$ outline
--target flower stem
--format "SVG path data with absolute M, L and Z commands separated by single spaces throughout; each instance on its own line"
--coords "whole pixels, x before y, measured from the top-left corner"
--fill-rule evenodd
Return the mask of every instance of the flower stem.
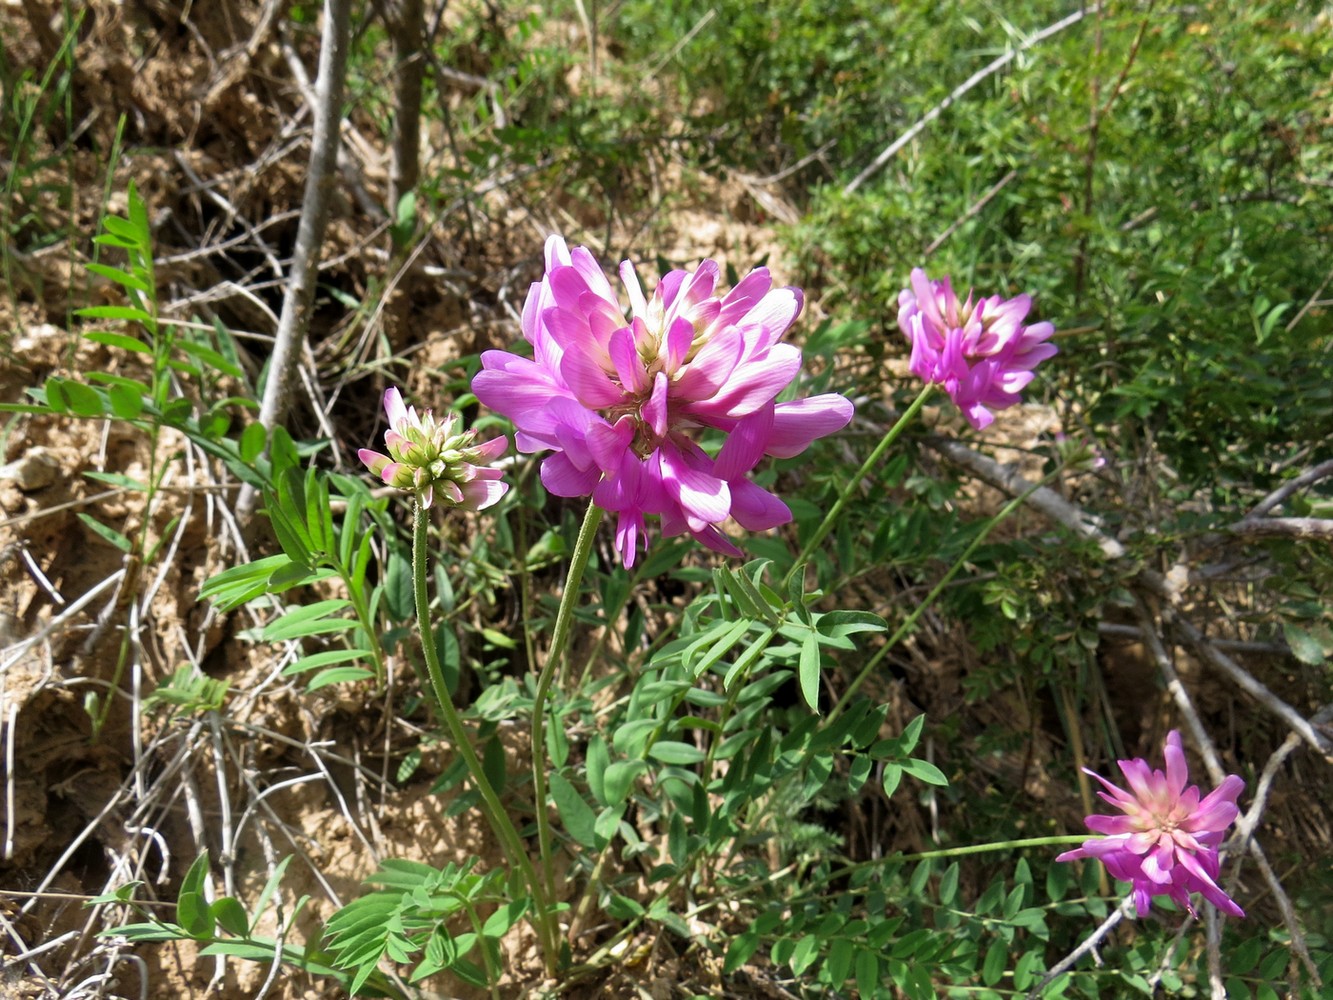
M 430 626 L 427 564 L 429 512 L 417 499 L 414 506 L 413 557 L 414 594 L 425 662 L 439 717 L 444 722 L 456 750 L 463 758 L 473 783 L 481 795 L 483 812 L 492 830 L 499 839 L 511 865 L 519 869 L 533 897 L 536 928 L 548 973 L 554 973 L 558 956 L 558 945 L 555 919 L 546 885 L 541 882 L 518 833 L 486 775 L 448 690 Z
M 860 687 L 887 654 L 912 630 L 919 619 L 957 574 L 975 551 L 986 539 L 992 530 L 1029 498 L 1032 494 L 1052 480 L 1062 470 L 1058 468 L 1022 494 L 1015 497 L 987 522 L 946 573 L 890 637 L 876 652 L 842 695 L 829 714 L 830 723 L 837 718 L 847 706 Z
M 891 864 L 908 863 L 1030 848 L 1082 844 L 1088 840 L 1089 834 L 1074 835 L 1057 835 L 961 846 L 905 855 L 895 855 L 852 864 L 833 870 L 822 882 L 826 884 L 845 878 L 861 870 Z
M 547 765 L 545 739 L 546 702 L 553 679 L 558 668 L 563 678 L 563 660 L 579 598 L 581 580 L 590 556 L 597 528 L 602 518 L 602 510 L 590 501 L 572 555 L 547 658 L 538 678 L 532 708 L 532 755 L 536 820 L 540 855 L 548 898 L 555 898 L 554 861 L 551 851 L 551 829 L 546 805 L 547 789 Z
M 887 450 L 922 408 L 933 390 L 933 383 L 927 383 L 905 412 L 896 421 L 855 474 L 849 478 L 840 495 L 785 576 L 780 591 L 784 592 L 793 577 L 806 563 L 814 551 L 824 540 L 833 528 L 855 492 L 859 489 L 864 479 L 880 461 Z

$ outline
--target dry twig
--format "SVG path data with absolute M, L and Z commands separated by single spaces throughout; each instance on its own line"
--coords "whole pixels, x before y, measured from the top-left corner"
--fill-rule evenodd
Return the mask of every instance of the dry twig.
M 341 102 L 349 46 L 350 0 L 327 0 L 322 32 L 312 145 L 298 234 L 260 412 L 260 421 L 269 432 L 282 421 L 290 404 L 291 383 L 304 345 L 314 298 L 316 277 L 336 172 Z M 244 526 L 256 504 L 256 492 L 247 490 L 237 500 L 237 519 Z

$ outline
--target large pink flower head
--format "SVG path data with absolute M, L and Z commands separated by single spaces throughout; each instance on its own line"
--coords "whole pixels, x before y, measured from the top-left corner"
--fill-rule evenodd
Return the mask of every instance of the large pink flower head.
M 919 379 L 942 385 L 973 427 L 981 430 L 994 420 L 993 410 L 1005 409 L 1020 401 L 1020 393 L 1032 379 L 1034 366 L 1058 353 L 1056 346 L 1047 342 L 1055 330 L 1047 321 L 1026 326 L 1023 322 L 1031 307 L 1031 298 L 1025 294 L 1007 300 L 997 295 L 973 301 L 971 291 L 961 304 L 947 276 L 942 281 L 931 281 L 920 267 L 911 271 L 911 289 L 900 292 L 898 324 L 911 343 L 910 369 Z
M 389 424 L 385 439 L 388 456 L 366 448 L 359 451 L 360 460 L 387 485 L 415 493 L 424 507 L 430 507 L 437 495 L 452 505 L 475 511 L 483 509 L 498 501 L 508 489 L 508 484 L 501 481 L 501 471 L 487 466 L 507 449 L 507 441 L 503 436 L 475 445 L 473 430 L 460 431 L 458 415 L 450 414 L 437 421 L 428 409 L 419 415 L 413 407 L 406 407 L 397 388 L 391 387 L 385 392 L 384 405 Z
M 657 515 L 665 536 L 688 533 L 716 552 L 742 554 L 718 528 L 730 516 L 748 531 L 769 529 L 792 519 L 787 505 L 746 478 L 764 456 L 792 457 L 814 440 L 844 427 L 852 417 L 852 403 L 833 393 L 780 404 L 775 398 L 798 375 L 801 351 L 780 340 L 803 306 L 799 289 L 773 287 L 767 268 L 755 269 L 722 298 L 716 294 L 719 266 L 707 259 L 695 271 L 671 270 L 647 299 L 628 260 L 619 269 L 630 311 L 625 310 L 597 261 L 585 247 L 570 248 L 556 235 L 545 244 L 545 277 L 532 286 L 522 314 L 521 331 L 534 350 L 532 359 L 501 351 L 487 351 L 471 387 L 481 401 L 515 422 L 517 447 L 525 452 L 552 450 L 541 466 L 542 482 L 550 492 L 565 497 L 591 496 L 598 507 L 617 514 L 616 546 L 626 567 L 633 565 L 641 543 L 646 545 L 646 516 Z M 694 435 L 706 427 L 728 434 L 716 455 L 702 450 Z
M 1126 792 L 1090 770 L 1083 769 L 1105 786 L 1098 796 L 1125 813 L 1121 816 L 1090 815 L 1084 820 L 1089 829 L 1107 836 L 1086 841 L 1080 848 L 1058 855 L 1057 862 L 1089 857 L 1102 861 L 1113 877 L 1132 884 L 1137 914 L 1147 915 L 1153 895 L 1166 895 L 1194 915 L 1190 894 L 1197 891 L 1224 912 L 1242 918 L 1245 913 L 1217 884 L 1219 869 L 1218 848 L 1238 814 L 1237 798 L 1245 784 L 1239 776 L 1227 776 L 1220 786 L 1201 800 L 1198 786 L 1187 786 L 1188 772 L 1179 731 L 1171 731 L 1165 743 L 1166 771 L 1152 769 L 1143 758 L 1117 762 L 1131 790 Z

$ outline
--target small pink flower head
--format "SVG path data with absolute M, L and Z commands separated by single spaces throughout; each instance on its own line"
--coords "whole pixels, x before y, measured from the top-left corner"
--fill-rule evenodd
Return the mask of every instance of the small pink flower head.
M 540 471 L 549 492 L 566 497 L 590 496 L 603 509 L 617 514 L 616 546 L 626 567 L 634 565 L 640 546 L 647 544 L 647 516 L 658 516 L 664 536 L 687 533 L 713 550 L 737 556 L 741 552 L 718 527 L 730 517 L 746 530 L 765 530 L 790 521 L 790 509 L 777 497 L 751 482 L 749 474 L 765 456 L 792 458 L 816 439 L 843 428 L 852 416 L 852 403 L 835 393 L 782 403 L 775 397 L 798 376 L 802 359 L 799 349 L 781 340 L 803 307 L 799 288 L 773 288 L 767 268 L 755 269 L 724 295 L 717 294 L 718 264 L 705 260 L 692 272 L 673 270 L 647 298 L 630 261 L 618 271 L 630 309 L 626 310 L 594 256 L 584 247 L 570 248 L 556 235 L 546 242 L 546 275 L 532 286 L 522 314 L 522 333 L 533 349 L 532 359 L 501 351 L 486 352 L 472 386 L 480 401 L 514 421 L 517 447 L 524 452 L 551 451 Z M 727 435 L 715 455 L 699 446 L 696 433 L 712 428 Z
M 1236 800 L 1245 785 L 1239 776 L 1229 775 L 1216 790 L 1201 799 L 1198 786 L 1187 786 L 1188 770 L 1178 730 L 1167 736 L 1165 751 L 1166 771 L 1152 769 L 1143 758 L 1118 762 L 1131 791 L 1121 789 L 1090 770 L 1083 769 L 1106 788 L 1098 796 L 1125 813 L 1121 816 L 1092 815 L 1084 819 L 1090 830 L 1106 835 L 1086 841 L 1080 848 L 1058 855 L 1057 862 L 1089 857 L 1102 861 L 1113 878 L 1131 883 L 1138 916 L 1149 913 L 1152 895 L 1166 895 L 1194 915 L 1190 894 L 1197 891 L 1225 913 L 1242 918 L 1245 912 L 1216 884 L 1220 868 L 1218 848 L 1239 812 Z
M 993 410 L 1005 409 L 1020 401 L 1020 393 L 1033 378 L 1036 365 L 1059 352 L 1055 345 L 1046 342 L 1055 332 L 1050 322 L 1023 325 L 1031 306 L 1031 298 L 1025 294 L 1007 300 L 997 295 L 973 302 L 971 291 L 961 304 L 948 277 L 932 282 L 920 267 L 911 272 L 911 288 L 900 292 L 898 324 L 911 344 L 910 368 L 921 380 L 942 385 L 973 427 L 981 430 L 994 420 Z
M 398 389 L 391 386 L 385 393 L 384 404 L 389 424 L 385 433 L 386 455 L 367 449 L 359 450 L 360 460 L 387 485 L 417 494 L 422 506 L 429 508 L 438 494 L 449 505 L 476 511 L 486 508 L 501 499 L 509 485 L 501 481 L 501 471 L 487 466 L 507 449 L 507 441 L 503 436 L 475 445 L 473 430 L 459 431 L 457 416 L 452 413 L 437 421 L 428 409 L 419 415 L 413 407 L 405 407 Z

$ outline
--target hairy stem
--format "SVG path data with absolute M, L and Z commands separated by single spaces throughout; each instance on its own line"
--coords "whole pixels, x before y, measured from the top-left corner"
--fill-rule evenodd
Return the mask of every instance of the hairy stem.
M 532 755 L 535 799 L 534 808 L 537 823 L 539 850 L 548 897 L 553 899 L 555 894 L 550 824 L 546 806 L 547 790 L 545 731 L 545 705 L 556 670 L 561 666 L 571 630 L 574 610 L 578 602 L 581 580 L 592 550 L 592 543 L 603 512 L 590 500 L 572 557 L 546 661 L 538 678 L 532 709 Z
M 788 583 L 806 563 L 812 554 L 832 530 L 853 495 L 860 487 L 863 480 L 880 461 L 887 450 L 921 409 L 933 390 L 933 385 L 928 383 L 908 408 L 897 420 L 855 474 L 849 478 L 840 495 L 785 576 L 780 590 L 785 591 Z
M 427 563 L 429 519 L 428 510 L 417 500 L 414 507 L 413 556 L 414 595 L 426 667 L 439 717 L 445 724 L 456 751 L 463 757 L 471 779 L 481 796 L 483 812 L 492 830 L 499 839 L 511 864 L 521 872 L 534 899 L 534 923 L 540 940 L 547 972 L 554 973 L 558 953 L 555 920 L 546 886 L 540 881 L 519 835 L 487 777 L 449 693 L 430 626 Z

